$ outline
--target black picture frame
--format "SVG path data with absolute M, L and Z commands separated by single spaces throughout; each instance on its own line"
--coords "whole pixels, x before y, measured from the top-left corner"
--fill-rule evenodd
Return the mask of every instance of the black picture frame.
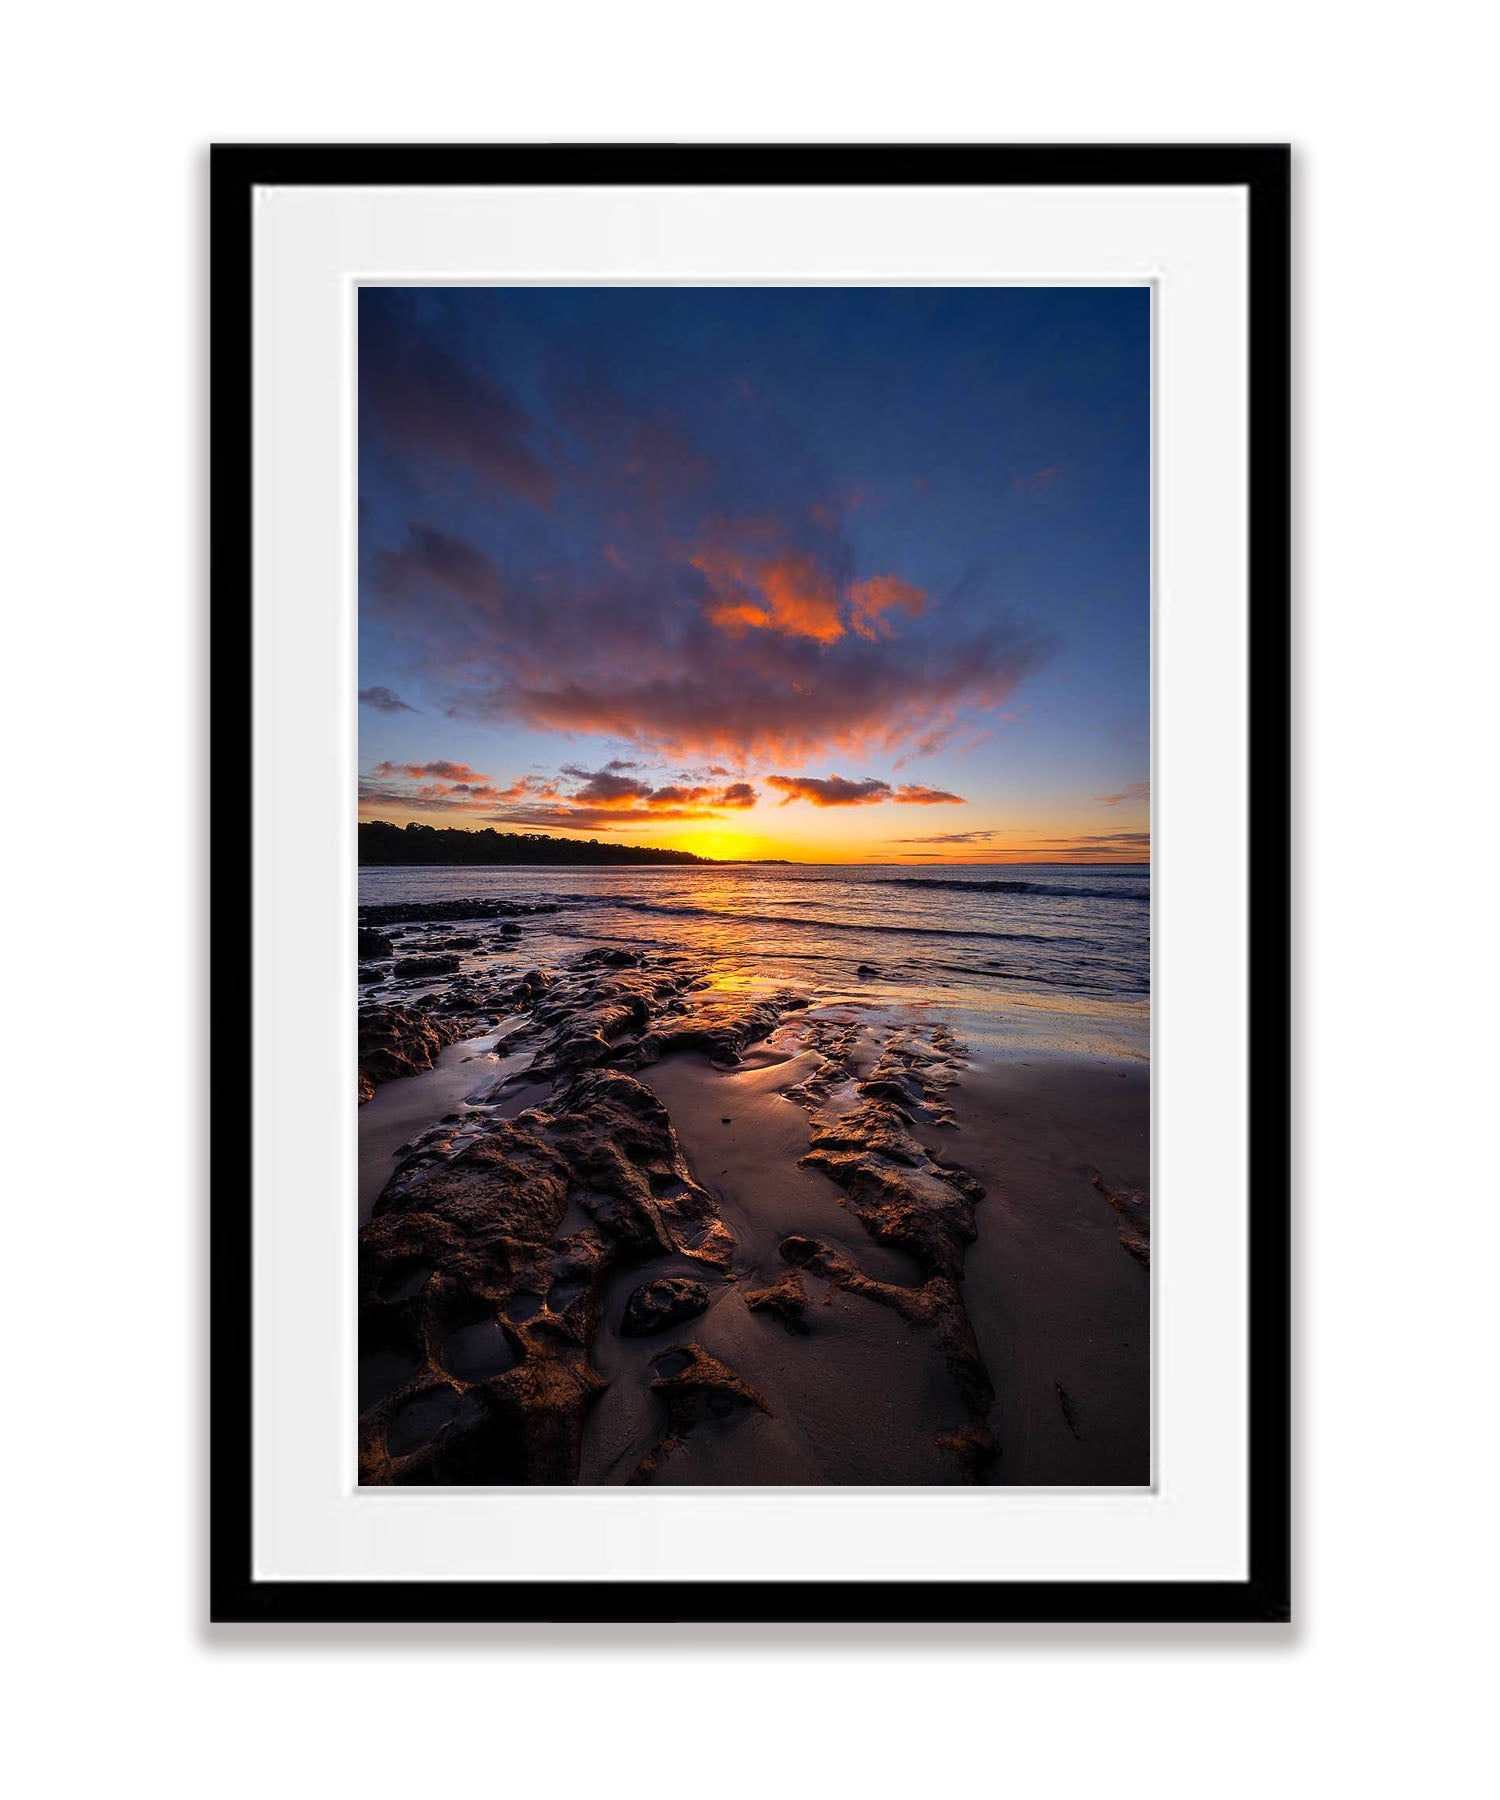
M 222 145 L 211 150 L 211 825 L 213 1070 L 211 1078 L 210 1615 L 213 1622 L 992 1622 L 1276 1622 L 1290 1619 L 1290 1002 L 1289 997 L 1290 149 L 1261 145 L 703 146 Z M 250 905 L 244 824 L 251 788 L 252 463 L 251 458 L 252 200 L 258 186 L 638 185 L 1149 185 L 1242 187 L 1248 197 L 1249 307 L 1249 1104 L 1250 1108 L 1248 1574 L 1244 1581 L 705 1582 L 261 1581 L 252 1574 L 252 1207 L 245 1118 L 245 987 Z

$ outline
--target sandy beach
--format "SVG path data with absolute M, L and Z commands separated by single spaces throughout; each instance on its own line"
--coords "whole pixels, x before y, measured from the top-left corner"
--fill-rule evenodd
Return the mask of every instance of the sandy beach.
M 897 970 L 859 963 L 854 978 L 779 982 L 776 960 L 661 945 L 567 941 L 543 902 L 366 906 L 361 1034 L 361 1479 L 368 1483 L 1129 1485 L 1150 1481 L 1149 1081 L 1144 1054 L 1072 1027 L 1049 1036 L 1023 1004 L 966 1014 L 973 995 L 917 993 Z
M 955 1116 L 939 1147 L 973 1173 L 985 1190 L 963 1266 L 963 1300 L 996 1398 L 983 1417 L 997 1448 L 980 1479 L 1015 1484 L 1137 1484 L 1149 1476 L 1149 1275 L 1120 1243 L 1120 1216 L 1091 1178 L 1103 1165 L 1117 1186 L 1144 1188 L 1147 1178 L 1149 1093 L 1145 1070 L 1063 1058 L 1045 1058 L 990 1067 L 960 1066 L 950 1094 Z M 743 1071 L 714 1071 L 699 1056 L 673 1056 L 644 1076 L 666 1105 L 691 1164 L 708 1171 L 741 1249 L 741 1292 L 727 1292 L 698 1325 L 699 1341 L 734 1367 L 754 1371 L 778 1418 L 749 1418 L 740 1443 L 720 1437 L 689 1443 L 674 1479 L 735 1482 L 940 1482 L 954 1479 L 952 1461 L 936 1441 L 969 1423 L 932 1334 L 867 1299 L 806 1273 L 808 1339 L 768 1334 L 744 1305 L 744 1285 L 763 1286 L 786 1275 L 777 1247 L 792 1234 L 817 1238 L 879 1280 L 907 1284 L 920 1277 L 914 1259 L 869 1238 L 825 1174 L 801 1165 L 808 1141 L 807 1117 L 785 1097 L 820 1060 L 815 1050 L 777 1062 L 769 1049 Z

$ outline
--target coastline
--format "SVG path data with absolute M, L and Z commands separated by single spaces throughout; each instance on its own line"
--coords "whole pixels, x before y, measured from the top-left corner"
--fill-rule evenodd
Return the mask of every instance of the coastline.
M 363 1013 L 362 1041 L 384 1029 L 416 1066 L 377 1081 L 361 1116 L 362 1481 L 716 1484 L 1131 1484 L 1149 1482 L 1149 1227 L 1142 1202 L 1148 1174 L 1149 1078 L 1141 1056 L 1061 1048 L 954 1015 L 871 984 L 814 995 L 679 949 L 599 946 L 529 965 L 551 924 L 543 908 L 493 903 L 482 920 L 426 917 L 433 907 L 367 909 L 362 921 L 412 974 L 380 980 Z

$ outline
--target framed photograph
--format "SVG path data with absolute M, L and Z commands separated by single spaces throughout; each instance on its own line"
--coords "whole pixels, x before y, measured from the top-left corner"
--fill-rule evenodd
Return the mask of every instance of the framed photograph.
M 1288 978 L 1289 156 L 1256 147 L 216 147 L 212 167 L 213 972 L 212 1611 L 215 1621 L 1281 1621 L 1288 1618 Z

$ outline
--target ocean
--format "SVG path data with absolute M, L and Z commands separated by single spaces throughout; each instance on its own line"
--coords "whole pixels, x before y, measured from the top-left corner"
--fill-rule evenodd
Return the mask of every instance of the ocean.
M 361 906 L 496 898 L 549 908 L 526 923 L 523 957 L 543 965 L 597 944 L 682 949 L 707 957 L 716 986 L 798 987 L 817 1004 L 851 1001 L 949 1019 L 974 1045 L 999 1054 L 1024 1049 L 1146 1058 L 1149 1044 L 1150 882 L 1149 865 L 947 865 L 919 870 L 906 865 L 721 865 L 604 868 L 363 867 L 358 874 Z

